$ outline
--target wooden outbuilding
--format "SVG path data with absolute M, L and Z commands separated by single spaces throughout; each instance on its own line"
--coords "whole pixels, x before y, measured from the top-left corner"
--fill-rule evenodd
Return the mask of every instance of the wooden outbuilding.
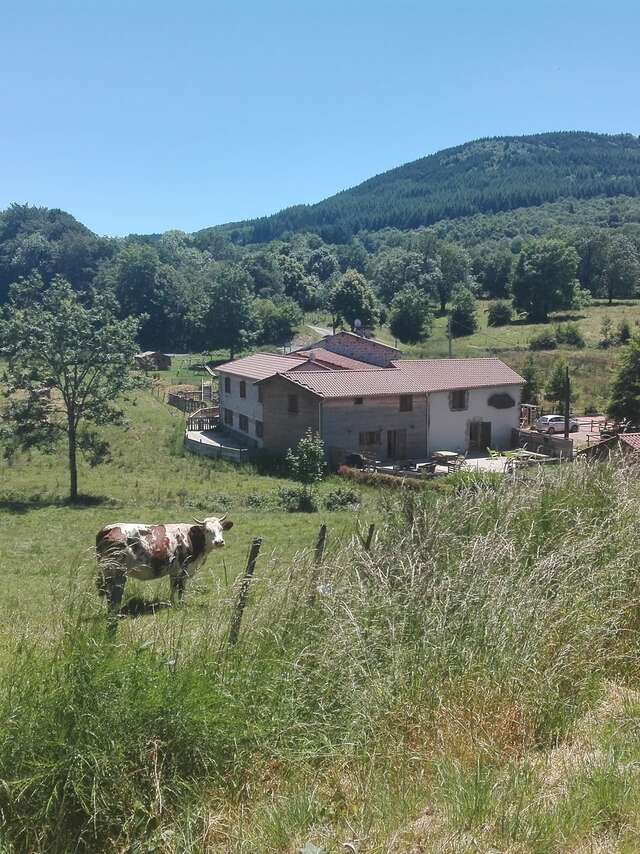
M 170 369 L 172 361 L 169 355 L 156 351 L 147 351 L 136 354 L 134 357 L 136 364 L 140 369 L 148 371 L 162 371 Z

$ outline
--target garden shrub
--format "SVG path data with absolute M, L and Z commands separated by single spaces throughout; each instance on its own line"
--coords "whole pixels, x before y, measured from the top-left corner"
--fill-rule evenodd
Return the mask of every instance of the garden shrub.
M 327 510 L 334 511 L 359 507 L 361 503 L 361 498 L 359 493 L 355 490 L 349 487 L 340 486 L 328 492 L 325 497 L 324 501 L 324 505 Z
M 278 503 L 280 507 L 288 512 L 316 512 L 318 509 L 318 502 L 315 494 L 303 488 L 281 487 L 278 491 Z
M 271 497 L 267 495 L 258 493 L 249 493 L 244 500 L 244 505 L 250 509 L 258 509 L 267 507 L 271 505 L 272 501 Z
M 509 303 L 502 301 L 498 301 L 490 304 L 488 311 L 488 325 L 495 327 L 507 325 L 511 323 L 512 317 L 512 309 Z
M 529 346 L 529 350 L 552 350 L 557 348 L 558 344 L 556 337 L 553 333 L 544 331 L 530 339 Z
M 568 323 L 555 326 L 555 338 L 558 343 L 577 348 L 582 349 L 586 346 L 586 342 L 582 333 L 579 327 L 576 323 Z
M 424 485 L 421 481 L 380 473 L 364 471 L 343 465 L 339 467 L 338 474 L 343 477 L 364 484 L 379 487 L 397 489 L 406 488 L 418 491 L 422 490 Z

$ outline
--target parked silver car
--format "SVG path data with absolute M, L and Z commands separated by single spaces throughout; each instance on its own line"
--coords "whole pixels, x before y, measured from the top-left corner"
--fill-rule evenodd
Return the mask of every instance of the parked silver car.
M 563 433 L 565 428 L 565 420 L 563 415 L 552 414 L 539 417 L 534 424 L 534 428 L 539 431 L 550 434 L 559 433 Z M 579 429 L 579 422 L 574 418 L 570 416 L 569 423 L 569 428 L 570 432 L 577 432 Z

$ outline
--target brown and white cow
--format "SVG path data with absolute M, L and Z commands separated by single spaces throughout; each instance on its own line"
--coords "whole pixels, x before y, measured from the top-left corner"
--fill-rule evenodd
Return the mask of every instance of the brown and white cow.
M 172 601 L 176 593 L 182 599 L 185 583 L 205 560 L 210 551 L 224 546 L 224 532 L 232 527 L 234 523 L 223 517 L 209 517 L 189 523 L 178 523 L 159 525 L 152 525 L 141 523 L 117 523 L 109 525 L 100 530 L 96 538 L 96 551 L 98 563 L 98 588 L 101 594 L 106 596 L 111 609 L 120 606 L 127 577 L 147 580 L 170 576 Z

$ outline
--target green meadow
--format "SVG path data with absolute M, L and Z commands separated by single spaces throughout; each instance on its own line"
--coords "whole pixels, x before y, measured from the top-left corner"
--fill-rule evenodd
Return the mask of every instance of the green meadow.
M 81 464 L 80 487 L 84 499 L 76 507 L 67 504 L 67 473 L 64 447 L 58 455 L 25 454 L 0 463 L 0 560 L 4 576 L 4 606 L 33 620 L 46 620 L 51 601 L 65 588 L 92 589 L 95 581 L 94 536 L 103 525 L 119 521 L 188 521 L 192 518 L 228 513 L 235 525 L 227 536 L 224 552 L 214 554 L 190 586 L 188 594 L 191 601 L 204 602 L 220 585 L 229 586 L 244 567 L 249 543 L 256 537 L 263 537 L 262 561 L 291 561 L 297 553 L 313 548 L 321 523 L 329 526 L 328 548 L 349 538 L 379 515 L 372 490 L 362 489 L 363 504 L 359 511 L 320 511 L 312 514 L 284 512 L 277 507 L 278 489 L 297 486 L 287 478 L 260 474 L 253 468 L 187 455 L 182 446 L 184 416 L 150 392 L 143 392 L 127 406 L 127 427 L 106 429 L 112 448 L 111 462 L 93 469 Z M 168 598 L 168 580 L 128 585 L 127 596 Z M 319 498 L 343 483 L 338 478 L 328 478 L 320 487 Z M 192 382 L 198 376 L 182 367 L 176 367 L 177 378 Z
M 421 492 L 360 487 L 360 510 L 290 514 L 277 506 L 278 489 L 294 485 L 286 478 L 185 455 L 182 445 L 183 416 L 147 390 L 127 405 L 128 428 L 110 428 L 112 462 L 98 468 L 81 467 L 82 502 L 69 506 L 64 456 L 24 455 L 0 465 L 0 547 L 3 587 L 0 645 L 0 852 L 158 852 L 162 854 L 335 854 L 349 850 L 358 854 L 610 852 L 629 854 L 640 848 L 640 595 L 638 584 L 640 480 L 638 469 L 615 460 L 601 465 L 578 463 L 514 478 L 459 475 Z M 177 608 L 150 607 L 168 599 L 168 581 L 127 584 L 124 616 L 111 625 L 95 589 L 94 537 L 108 522 L 180 520 L 226 512 L 235 521 L 224 550 L 211 556 Z M 248 546 L 256 535 L 264 538 L 237 645 L 228 641 Z M 328 548 L 320 566 L 312 558 L 319 524 L 329 526 Z M 372 521 L 377 530 L 369 552 L 357 537 Z M 321 499 L 343 482 L 331 476 L 319 487 Z M 185 366 L 176 365 L 170 381 L 192 379 Z

